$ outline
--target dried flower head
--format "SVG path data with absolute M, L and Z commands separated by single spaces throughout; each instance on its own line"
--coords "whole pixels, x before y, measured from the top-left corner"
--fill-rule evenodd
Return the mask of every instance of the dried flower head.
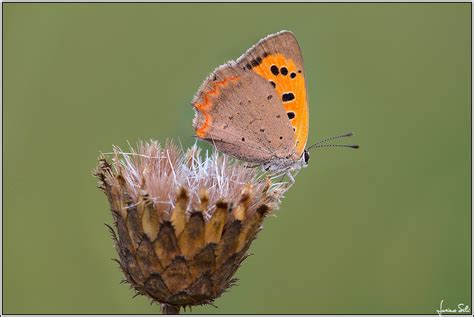
M 115 230 L 110 227 L 119 257 L 118 261 L 127 281 L 138 293 L 162 304 L 164 312 L 175 313 L 182 307 L 195 305 L 210 304 L 235 282 L 233 275 L 246 257 L 251 243 L 260 229 L 265 216 L 273 209 L 277 208 L 284 193 L 288 188 L 286 183 L 271 183 L 270 179 L 256 169 L 247 167 L 236 161 L 216 152 L 202 156 L 198 147 L 194 146 L 185 151 L 168 141 L 164 147 L 153 141 L 138 144 L 138 149 L 126 154 L 116 147 L 110 164 L 103 155 L 95 173 L 99 180 L 99 186 L 107 196 L 115 222 Z

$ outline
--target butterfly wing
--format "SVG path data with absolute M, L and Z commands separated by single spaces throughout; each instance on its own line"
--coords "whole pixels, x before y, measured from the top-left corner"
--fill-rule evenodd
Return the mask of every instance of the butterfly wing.
M 192 101 L 196 114 L 193 124 L 196 130 L 196 136 L 213 144 L 218 150 L 249 162 L 264 163 L 276 158 L 289 158 L 295 152 L 294 141 L 294 134 L 276 90 L 268 81 L 254 72 L 242 68 L 232 61 L 227 64 L 219 67 L 207 78 Z
M 301 156 L 307 143 L 309 122 L 309 113 L 302 55 L 300 47 L 293 33 L 287 31 L 283 31 L 278 33 L 270 35 L 261 40 L 237 60 L 237 64 L 242 68 L 254 72 L 269 82 L 273 85 L 278 97 L 282 102 L 283 106 L 294 131 L 294 139 L 297 157 Z

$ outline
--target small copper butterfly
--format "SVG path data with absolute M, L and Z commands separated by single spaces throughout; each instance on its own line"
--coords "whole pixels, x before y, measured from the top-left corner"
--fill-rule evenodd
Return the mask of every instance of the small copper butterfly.
M 263 38 L 239 58 L 220 66 L 205 80 L 192 101 L 196 113 L 193 123 L 197 137 L 211 143 L 219 150 L 244 161 L 260 165 L 267 171 L 288 173 L 290 179 L 294 180 L 289 172 L 307 166 L 309 159 L 309 148 L 305 150 L 308 137 L 309 114 L 305 75 L 301 50 L 293 32 L 282 31 Z M 353 135 L 350 133 L 318 142 L 314 146 L 319 147 L 328 140 Z

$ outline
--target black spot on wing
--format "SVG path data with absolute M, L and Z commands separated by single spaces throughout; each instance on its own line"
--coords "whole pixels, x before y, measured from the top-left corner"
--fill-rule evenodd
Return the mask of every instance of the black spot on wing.
M 295 97 L 293 93 L 289 92 L 290 93 L 284 93 L 282 96 L 282 100 L 283 102 L 287 102 L 291 101 L 295 99 Z
M 270 69 L 273 75 L 277 76 L 279 74 L 279 70 L 277 66 L 276 65 L 272 65 Z
M 295 118 L 295 113 L 291 111 L 286 113 L 288 114 L 287 115 L 290 120 L 291 120 Z
M 280 73 L 285 76 L 288 74 L 288 69 L 286 67 L 282 67 L 280 70 Z
M 262 59 L 261 57 L 257 57 L 257 58 L 251 61 L 251 66 L 254 67 L 255 67 L 261 64 L 262 63 Z

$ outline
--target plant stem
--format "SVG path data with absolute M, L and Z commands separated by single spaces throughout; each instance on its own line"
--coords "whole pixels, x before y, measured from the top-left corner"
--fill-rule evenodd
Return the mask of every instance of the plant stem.
M 177 306 L 166 304 L 161 304 L 161 310 L 162 314 L 171 315 L 178 315 L 180 310 L 179 306 Z

